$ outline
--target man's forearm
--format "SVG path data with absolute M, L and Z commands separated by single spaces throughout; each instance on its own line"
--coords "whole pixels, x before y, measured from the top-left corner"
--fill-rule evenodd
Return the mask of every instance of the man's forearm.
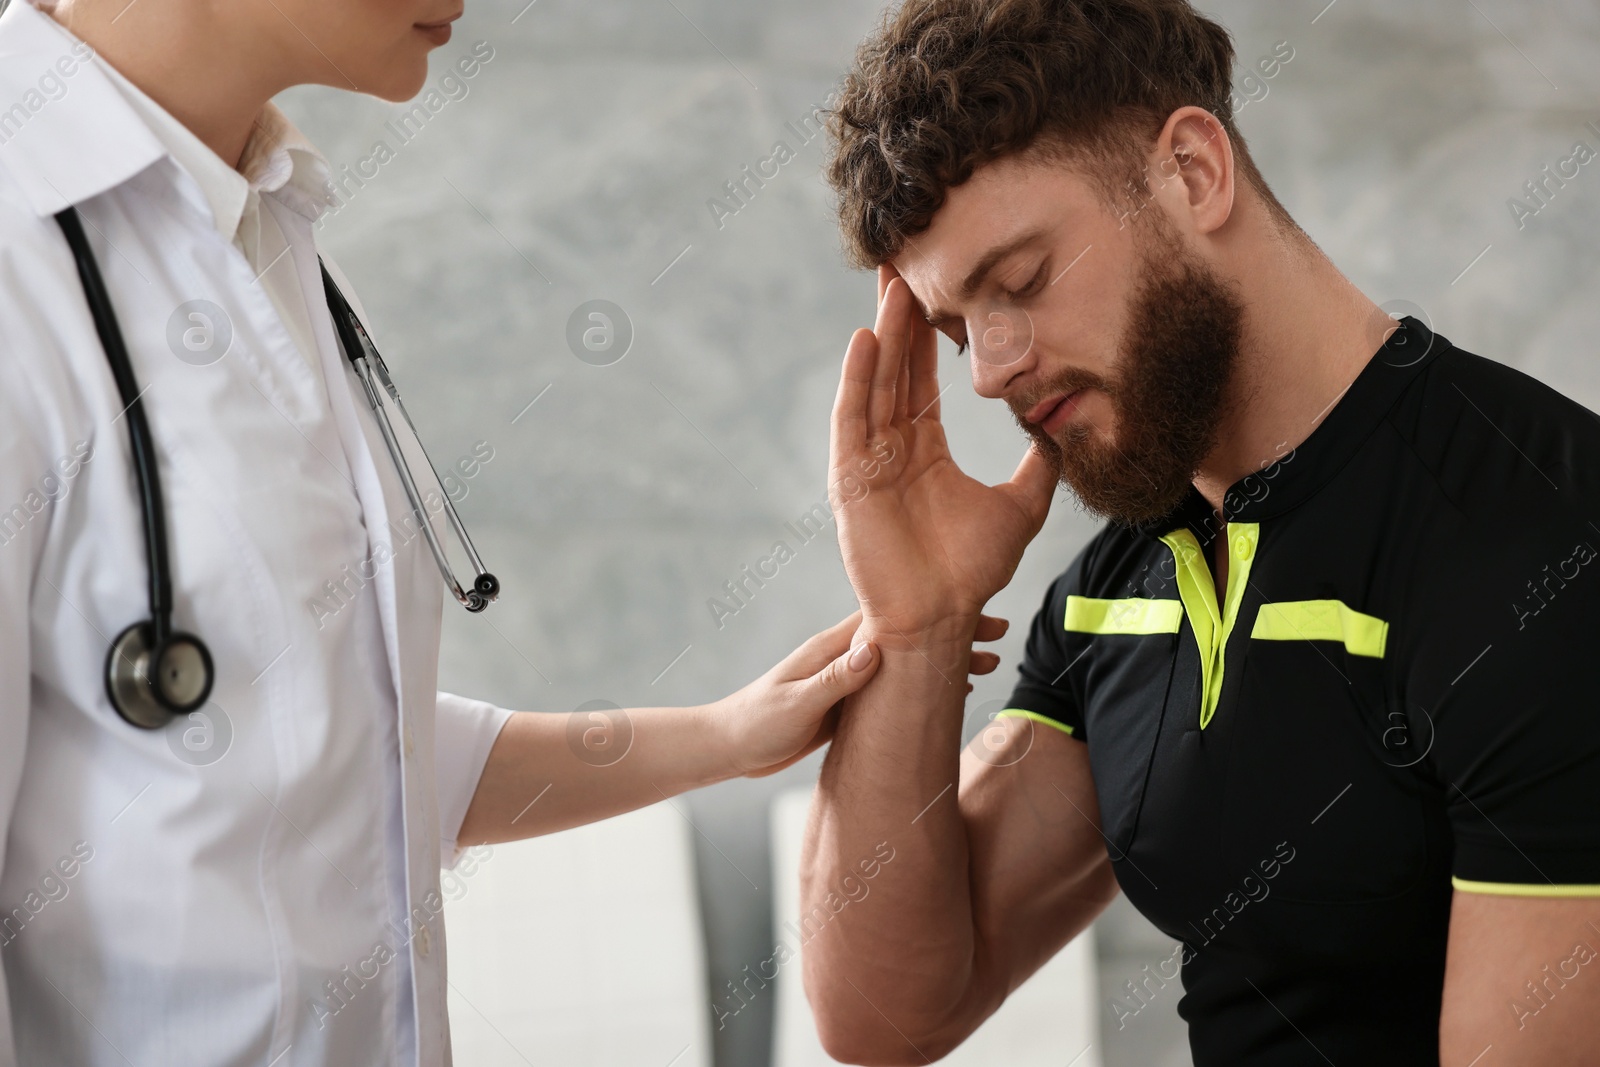
M 891 629 L 874 630 L 884 661 L 873 681 L 846 702 L 820 780 L 807 835 L 802 881 L 802 916 L 812 915 L 848 876 L 859 878 L 858 864 L 886 843 L 894 856 L 873 881 L 870 900 L 840 912 L 806 947 L 808 986 L 819 1020 L 849 1029 L 857 1019 L 881 1030 L 880 1011 L 904 1032 L 931 1030 L 968 989 L 974 955 L 966 828 L 957 803 L 960 738 L 968 663 L 976 620 L 952 620 L 934 633 L 910 638 Z
M 551 833 L 632 810 L 742 773 L 725 743 L 713 706 L 562 713 L 518 712 L 506 723 L 492 748 L 457 838 L 461 845 L 495 843 Z

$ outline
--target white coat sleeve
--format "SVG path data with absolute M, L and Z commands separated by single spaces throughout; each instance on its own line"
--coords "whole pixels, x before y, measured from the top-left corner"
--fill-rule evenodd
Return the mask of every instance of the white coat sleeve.
M 501 730 L 514 712 L 487 703 L 440 691 L 437 695 L 435 730 L 436 779 L 438 792 L 442 867 L 453 869 L 464 851 L 457 841 L 459 831 L 476 789 L 488 756 Z

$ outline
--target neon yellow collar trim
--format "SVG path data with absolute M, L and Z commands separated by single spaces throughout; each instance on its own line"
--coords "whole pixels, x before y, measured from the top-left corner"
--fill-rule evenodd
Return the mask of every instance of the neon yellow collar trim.
M 1233 522 L 1228 527 L 1229 565 L 1224 600 L 1220 608 L 1216 599 L 1214 581 L 1200 545 L 1189 528 L 1181 528 L 1159 538 L 1173 551 L 1179 593 L 1198 645 L 1202 675 L 1199 725 L 1202 730 L 1209 724 L 1219 702 L 1224 673 L 1226 644 L 1236 621 L 1259 540 L 1259 523 Z

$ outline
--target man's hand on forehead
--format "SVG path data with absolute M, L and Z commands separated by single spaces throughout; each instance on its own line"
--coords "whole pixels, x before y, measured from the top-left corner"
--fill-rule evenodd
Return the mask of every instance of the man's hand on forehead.
M 889 263 L 878 270 L 879 304 L 875 327 L 854 332 L 844 362 L 832 424 L 830 488 L 846 570 L 861 603 L 867 628 L 892 642 L 924 636 L 954 619 L 958 627 L 972 622 L 990 597 L 1008 582 L 1028 541 L 1036 534 L 1048 510 L 1056 478 L 1048 463 L 1030 448 L 1010 481 L 991 488 L 963 473 L 952 459 L 941 421 L 936 332 L 920 315 L 908 284 Z

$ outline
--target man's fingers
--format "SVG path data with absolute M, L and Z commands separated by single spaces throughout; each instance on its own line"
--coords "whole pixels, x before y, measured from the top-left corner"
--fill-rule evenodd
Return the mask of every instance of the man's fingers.
M 974 634 L 974 640 L 982 642 L 992 641 L 1000 639 L 1009 630 L 1009 620 L 999 617 L 980 615 L 978 624 Z
M 877 359 L 872 378 L 872 390 L 867 407 L 867 431 L 869 440 L 888 428 L 895 414 L 897 403 L 903 401 L 904 393 L 896 394 L 909 339 L 910 307 L 911 299 L 909 289 L 902 279 L 893 279 L 889 284 L 878 310 L 874 331 L 878 344 Z
M 937 377 L 937 331 L 913 308 L 912 333 L 909 346 L 909 363 L 908 418 L 914 420 L 925 418 L 937 421 L 939 417 L 939 387 Z
M 878 341 L 872 331 L 862 328 L 852 335 L 843 364 L 831 422 L 832 464 L 837 466 L 845 460 L 862 452 L 867 446 L 867 409 L 871 391 L 873 370 Z
M 902 277 L 895 266 L 890 262 L 884 262 L 877 267 L 877 282 L 878 302 L 881 304 L 888 286 L 893 279 Z
M 968 673 L 970 675 L 986 675 L 997 669 L 1000 663 L 1000 658 L 998 654 L 985 651 L 973 651 L 970 655 Z
M 906 288 L 909 328 L 907 336 L 907 352 L 910 364 L 909 373 L 901 374 L 897 410 L 906 418 L 916 420 L 921 414 L 937 420 L 939 414 L 936 402 L 939 395 L 937 380 L 937 332 L 918 312 L 916 303 L 898 270 L 890 263 L 879 264 L 877 272 L 878 300 L 881 310 L 889 285 L 898 278 Z
M 909 420 L 914 413 L 910 408 L 911 386 L 911 361 L 909 353 L 911 347 L 909 334 L 906 347 L 907 355 L 901 359 L 896 387 L 896 419 Z

